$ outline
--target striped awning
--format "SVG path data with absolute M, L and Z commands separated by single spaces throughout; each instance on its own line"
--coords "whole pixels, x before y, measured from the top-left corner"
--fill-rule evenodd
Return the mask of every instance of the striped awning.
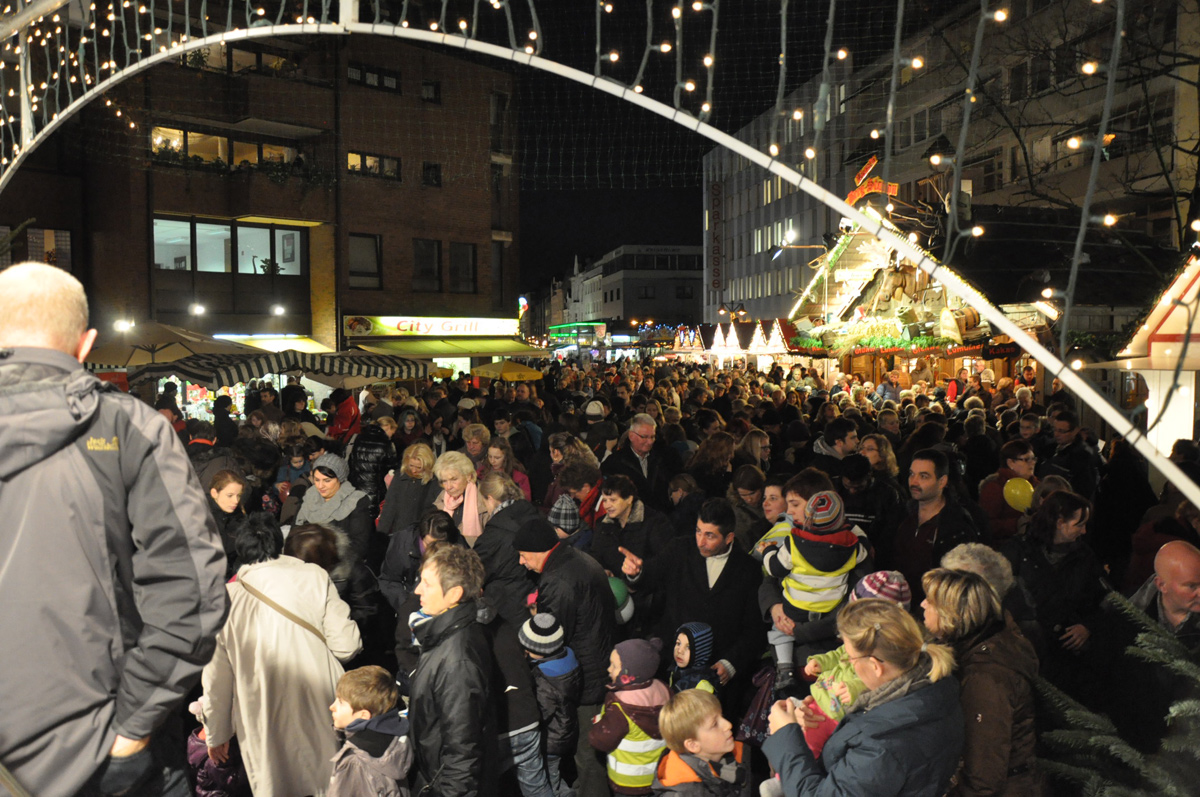
M 290 350 L 274 353 L 266 352 L 256 355 L 226 355 L 202 354 L 185 357 L 169 363 L 152 364 L 129 369 L 129 383 L 133 384 L 174 375 L 187 381 L 213 389 L 242 383 L 268 375 L 296 372 L 315 375 L 372 378 L 379 381 L 423 378 L 428 372 L 428 363 L 398 356 L 378 355 L 356 352 L 311 353 Z

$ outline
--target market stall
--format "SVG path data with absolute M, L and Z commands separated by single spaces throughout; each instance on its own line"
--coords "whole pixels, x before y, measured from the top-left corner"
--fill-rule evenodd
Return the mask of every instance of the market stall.
M 909 374 L 922 364 L 929 365 L 937 387 L 961 367 L 971 367 L 982 357 L 998 378 L 1009 373 L 1009 356 L 990 358 L 993 332 L 978 312 L 872 233 L 856 225 L 848 225 L 831 250 L 817 260 L 817 273 L 803 290 L 788 320 L 802 320 L 812 326 L 806 337 L 792 340 L 814 352 L 817 344 L 836 359 L 842 372 L 858 374 L 863 380 L 877 383 L 892 370 L 901 372 L 901 387 L 910 387 Z M 898 232 L 894 225 L 875 214 L 884 226 Z

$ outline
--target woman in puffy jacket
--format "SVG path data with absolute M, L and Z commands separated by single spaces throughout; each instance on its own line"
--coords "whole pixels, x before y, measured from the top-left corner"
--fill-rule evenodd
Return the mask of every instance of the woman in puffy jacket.
M 396 467 L 397 461 L 396 451 L 392 439 L 398 427 L 393 418 L 384 418 L 377 422 L 367 425 L 357 437 L 348 456 L 350 482 L 371 499 L 372 517 L 376 517 L 387 489 L 385 479 L 389 471 Z
M 959 700 L 959 684 L 950 674 L 954 666 L 953 651 L 941 644 L 925 644 L 920 627 L 908 612 L 892 601 L 871 597 L 847 605 L 838 616 L 837 625 L 853 668 L 866 687 L 827 742 L 819 759 L 814 758 L 801 732 L 800 721 L 814 727 L 820 720 L 809 696 L 798 710 L 786 699 L 773 704 L 769 719 L 770 734 L 762 750 L 782 780 L 783 792 L 791 797 L 841 794 L 880 797 L 939 797 L 946 793 L 960 760 L 964 722 Z
M 1012 616 L 1003 612 L 998 595 L 982 576 L 969 572 L 938 568 L 925 573 L 921 581 L 926 595 L 923 605 L 925 626 L 935 638 L 953 647 L 959 664 L 960 698 L 964 715 L 972 719 L 965 726 L 963 762 L 948 795 L 955 797 L 971 795 L 1041 795 L 1042 785 L 1034 766 L 1036 737 L 1034 683 L 1039 668 L 1033 645 L 1023 636 Z

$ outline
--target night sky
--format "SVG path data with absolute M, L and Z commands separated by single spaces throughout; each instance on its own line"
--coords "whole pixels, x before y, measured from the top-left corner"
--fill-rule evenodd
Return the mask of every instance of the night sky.
M 546 286 L 550 276 L 569 274 L 574 257 L 594 259 L 623 244 L 702 244 L 701 159 L 712 143 L 646 111 L 581 85 L 537 71 L 519 69 L 520 89 L 522 290 Z M 714 67 L 713 125 L 732 133 L 772 106 L 777 86 L 780 27 L 779 0 L 741 0 L 722 4 Z M 538 2 L 545 48 L 542 55 L 591 73 L 595 49 L 593 6 L 588 2 Z M 891 2 L 839 4 L 834 47 L 852 46 L 860 64 L 891 50 L 896 6 Z M 613 13 L 603 15 L 601 51 L 619 50 L 620 61 L 602 66 L 604 74 L 632 83 L 646 40 L 646 4 L 637 0 L 613 0 Z M 788 87 L 789 91 L 821 69 L 827 2 L 793 2 L 789 2 Z M 700 60 L 709 49 L 710 14 L 693 12 L 690 0 L 684 3 L 684 77 L 698 79 L 698 91 L 685 95 L 685 107 L 699 111 L 706 71 Z M 643 83 L 649 96 L 671 103 L 677 46 L 669 56 L 653 52 Z M 925 0 L 907 4 L 906 29 L 923 25 L 953 5 L 955 0 Z M 675 40 L 669 2 L 654 0 L 654 41 Z

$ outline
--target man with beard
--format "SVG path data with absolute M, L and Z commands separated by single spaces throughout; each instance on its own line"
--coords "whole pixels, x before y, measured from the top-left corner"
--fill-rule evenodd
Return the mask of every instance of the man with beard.
M 920 585 L 923 574 L 937 565 L 945 554 L 958 545 L 970 542 L 985 542 L 967 511 L 954 500 L 951 492 L 947 490 L 949 462 L 947 456 L 937 449 L 923 449 L 916 453 L 911 462 L 908 483 L 911 500 L 906 515 L 899 525 L 890 545 L 880 546 L 878 553 L 878 568 L 898 570 L 909 580 L 915 604 L 924 597 Z

